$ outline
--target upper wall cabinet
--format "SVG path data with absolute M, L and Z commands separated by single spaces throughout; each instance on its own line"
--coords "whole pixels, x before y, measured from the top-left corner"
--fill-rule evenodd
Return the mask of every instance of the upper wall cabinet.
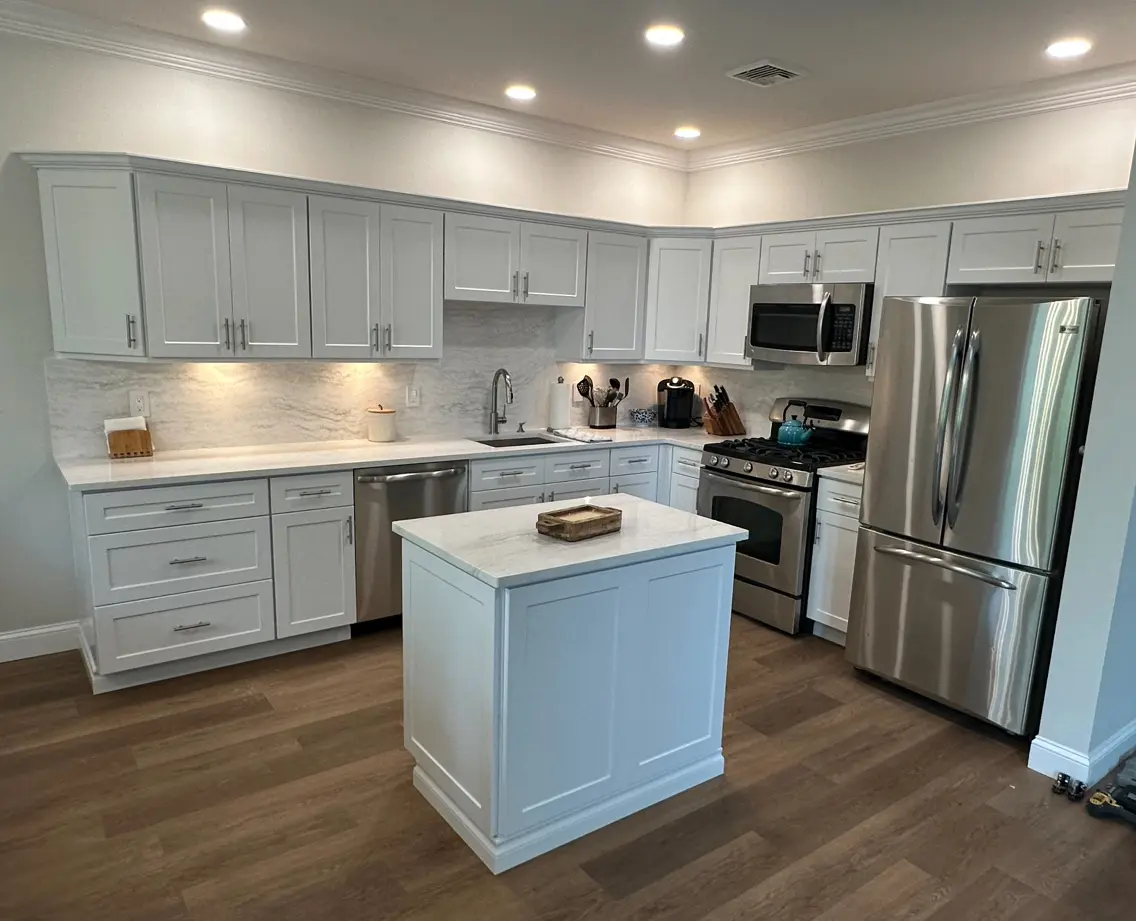
M 645 358 L 649 360 L 678 364 L 698 363 L 704 360 L 711 268 L 712 242 L 708 239 L 681 239 L 664 238 L 651 240 L 647 294 Z
M 226 184 L 188 178 L 141 174 L 137 178 L 139 232 L 148 352 L 151 357 L 170 357 L 215 359 L 235 357 L 239 346 L 233 319 L 227 191 Z
M 311 338 L 307 198 L 304 194 L 254 187 L 229 186 L 228 193 L 233 313 L 238 339 L 236 353 L 240 358 L 303 358 L 312 356 Z
M 969 284 L 1063 282 L 1109 282 L 1113 277 L 1123 216 L 1122 207 L 1069 212 L 962 220 L 955 222 L 947 280 L 948 284 Z
M 383 355 L 387 358 L 438 358 L 442 357 L 444 216 L 442 212 L 384 204 L 382 208 L 381 248 L 382 280 L 381 313 Z
M 760 284 L 823 283 L 869 283 L 873 281 L 879 234 L 878 226 L 766 235 L 762 238 Z
M 759 279 L 761 236 L 722 239 L 714 241 L 707 335 L 706 359 L 707 363 L 752 367 L 752 362 L 743 353 L 748 332 L 750 313 L 750 289 Z
M 615 233 L 591 232 L 588 239 L 586 299 L 582 328 L 583 336 L 583 353 L 575 357 L 593 361 L 624 361 L 641 359 L 643 355 L 648 255 L 647 238 Z M 565 311 L 557 320 L 572 323 L 579 311 Z
M 875 351 L 885 298 L 893 296 L 941 296 L 944 291 L 952 228 L 949 221 L 884 226 L 880 231 L 878 255 L 875 270 L 874 296 L 867 373 L 870 378 L 874 378 Z
M 584 306 L 588 232 L 578 229 L 451 213 L 446 215 L 445 250 L 445 299 L 485 302 L 523 303 L 538 305 Z
M 124 171 L 70 170 L 42 169 L 38 175 L 41 202 L 49 297 L 55 350 L 62 353 L 114 356 L 144 356 L 142 337 L 142 313 L 134 223 L 134 207 L 130 174 Z

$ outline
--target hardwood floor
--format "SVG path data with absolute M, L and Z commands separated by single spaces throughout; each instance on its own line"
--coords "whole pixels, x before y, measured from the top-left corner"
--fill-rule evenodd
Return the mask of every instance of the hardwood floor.
M 1136 892 L 1136 832 L 1092 819 L 1025 768 L 1025 747 L 854 675 L 838 648 L 812 637 L 793 640 L 737 617 L 733 623 L 726 725 L 726 775 L 498 877 L 493 877 L 411 787 L 411 759 L 401 747 L 401 634 L 392 630 L 329 647 L 103 696 L 91 697 L 77 653 L 0 665 L 0 918 L 166 921 L 244 919 L 445 919 L 637 921 L 725 921 L 729 919 L 1107 921 L 1132 918 Z

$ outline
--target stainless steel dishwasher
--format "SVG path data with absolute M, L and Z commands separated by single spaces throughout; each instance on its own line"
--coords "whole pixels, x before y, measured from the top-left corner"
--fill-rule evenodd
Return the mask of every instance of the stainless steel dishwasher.
M 355 483 L 357 620 L 361 622 L 399 615 L 402 610 L 402 566 L 401 539 L 392 533 L 392 521 L 466 512 L 468 507 L 467 485 L 469 465 L 464 461 L 408 465 L 355 470 Z

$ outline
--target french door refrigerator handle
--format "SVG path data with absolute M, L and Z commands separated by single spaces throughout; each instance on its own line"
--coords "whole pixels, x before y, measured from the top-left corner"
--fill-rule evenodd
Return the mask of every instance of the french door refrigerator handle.
M 926 564 L 976 579 L 992 586 L 1012 591 L 1017 589 L 1016 585 L 979 570 L 952 563 L 934 556 L 902 548 L 877 546 L 873 549 L 879 553 Z
M 822 364 L 826 363 L 828 358 L 828 353 L 824 346 L 824 325 L 829 304 L 831 303 L 832 295 L 831 291 L 826 291 L 823 295 L 818 314 L 816 334 L 816 350 L 818 362 Z
M 946 511 L 948 524 L 953 528 L 957 520 L 961 502 L 960 497 L 971 431 L 971 403 L 980 350 L 981 338 L 979 331 L 974 329 L 971 333 L 960 386 L 954 421 L 954 435 L 948 477 Z
M 950 397 L 953 392 L 959 364 L 962 358 L 965 327 L 961 326 L 956 331 L 952 346 L 951 354 L 941 394 L 939 409 L 939 416 L 933 467 L 934 473 L 932 485 L 932 511 L 933 521 L 936 526 L 941 525 L 946 499 L 942 487 L 942 472 L 946 435 L 950 412 Z

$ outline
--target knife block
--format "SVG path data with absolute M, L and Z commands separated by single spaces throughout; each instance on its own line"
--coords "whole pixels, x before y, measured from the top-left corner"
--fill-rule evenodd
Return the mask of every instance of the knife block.
M 148 430 L 113 431 L 107 434 L 109 456 L 113 459 L 152 457 L 154 452 L 151 435 Z
M 738 436 L 745 435 L 746 431 L 740 416 L 734 404 L 728 402 L 722 410 L 715 410 L 708 400 L 703 399 L 704 409 L 703 420 L 705 429 L 708 434 L 719 436 Z

